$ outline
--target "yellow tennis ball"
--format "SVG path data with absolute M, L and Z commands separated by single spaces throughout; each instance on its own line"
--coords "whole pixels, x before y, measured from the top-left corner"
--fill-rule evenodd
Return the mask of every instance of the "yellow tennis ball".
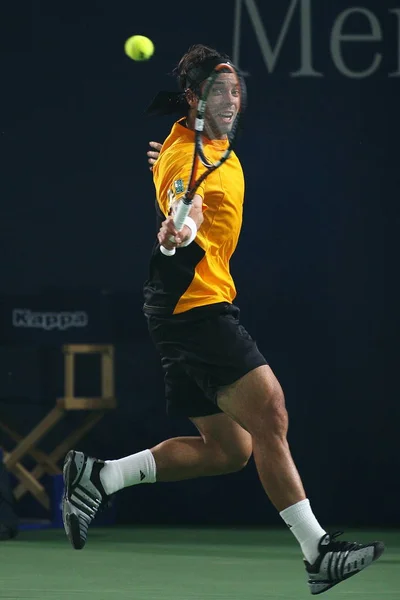
M 125 43 L 124 48 L 126 55 L 135 61 L 144 61 L 149 59 L 153 55 L 154 51 L 154 45 L 152 41 L 147 37 L 140 35 L 134 35 L 127 39 Z

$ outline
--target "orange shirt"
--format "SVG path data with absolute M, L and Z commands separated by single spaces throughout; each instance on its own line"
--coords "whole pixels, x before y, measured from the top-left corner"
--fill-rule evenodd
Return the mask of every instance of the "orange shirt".
M 242 168 L 236 155 L 232 152 L 227 161 L 215 171 L 209 175 L 196 192 L 203 200 L 204 220 L 194 241 L 189 246 L 178 249 L 173 257 L 164 257 L 158 250 L 157 265 L 158 279 L 163 279 L 163 265 L 170 275 L 175 266 L 177 275 L 184 264 L 185 275 L 180 281 L 179 276 L 174 278 L 177 288 L 182 283 L 179 293 L 175 296 L 172 308 L 174 314 L 182 313 L 193 308 L 221 302 L 231 303 L 237 294 L 229 267 L 230 259 L 236 247 L 241 229 L 244 192 L 244 180 Z M 167 216 L 173 203 L 183 196 L 188 184 L 193 159 L 194 143 L 194 132 L 181 125 L 179 121 L 173 125 L 170 135 L 165 141 L 153 169 L 153 175 L 158 205 L 163 215 Z M 224 140 L 207 140 L 205 144 L 205 153 L 213 162 L 219 159 L 228 142 Z M 201 174 L 205 168 L 201 163 L 197 175 Z M 147 298 L 148 303 L 152 304 L 154 300 Z M 164 287 L 169 287 L 166 278 Z M 160 280 L 156 285 L 160 288 Z M 191 247 L 197 245 L 197 250 Z

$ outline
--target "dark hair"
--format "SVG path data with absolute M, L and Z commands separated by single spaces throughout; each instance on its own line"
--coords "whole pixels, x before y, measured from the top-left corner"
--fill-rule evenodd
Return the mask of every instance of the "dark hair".
M 189 48 L 187 52 L 183 55 L 173 73 L 177 78 L 180 89 L 183 91 L 189 88 L 194 91 L 198 88 L 199 84 L 207 78 L 212 70 L 219 62 L 226 61 L 230 61 L 229 56 L 203 44 L 195 44 Z
M 201 44 L 197 44 L 190 47 L 187 52 L 183 55 L 175 69 L 173 70 L 172 75 L 176 77 L 181 91 L 177 92 L 159 91 L 145 112 L 150 115 L 160 115 L 173 114 L 177 113 L 181 116 L 188 113 L 189 107 L 186 98 L 185 91 L 189 88 L 198 95 L 201 83 L 209 76 L 216 65 L 222 62 L 231 62 L 229 56 L 205 45 Z

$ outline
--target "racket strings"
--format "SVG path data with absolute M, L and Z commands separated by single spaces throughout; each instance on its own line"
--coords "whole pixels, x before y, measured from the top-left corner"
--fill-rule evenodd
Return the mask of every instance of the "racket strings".
M 245 106 L 245 85 L 242 77 L 230 63 L 222 63 L 216 67 L 205 83 L 199 102 L 195 127 L 197 152 L 200 160 L 206 168 L 211 169 L 217 167 L 228 158 L 235 142 L 239 129 L 240 119 Z

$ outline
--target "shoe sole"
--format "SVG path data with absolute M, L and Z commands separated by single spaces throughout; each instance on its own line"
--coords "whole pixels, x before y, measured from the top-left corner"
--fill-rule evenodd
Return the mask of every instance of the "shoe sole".
M 328 586 L 324 589 L 319 591 L 312 591 L 312 589 L 310 589 L 311 593 L 311 595 L 319 595 L 326 592 L 334 587 L 339 584 L 347 580 L 353 576 L 356 575 L 362 571 L 356 571 L 333 583 L 326 582 Z M 321 581 L 317 584 L 325 583 Z
M 375 551 L 373 560 L 368 566 L 363 569 L 356 571 L 344 576 L 343 579 L 338 580 L 332 583 L 326 588 L 320 591 L 313 592 L 310 587 L 310 591 L 312 595 L 319 595 L 331 589 L 337 585 L 360 573 L 369 567 L 381 557 L 384 552 L 385 548 L 384 544 L 381 542 L 377 542 L 375 547 Z M 320 585 L 324 581 L 314 582 Z M 330 582 L 326 582 L 327 584 Z
M 75 451 L 71 450 L 66 456 L 63 469 L 64 489 L 64 493 L 62 507 L 64 528 L 67 536 L 74 549 L 81 550 L 84 546 L 86 542 L 81 539 L 79 527 L 79 520 L 72 510 L 69 499 L 70 495 L 70 485 L 72 481 L 71 468 L 75 455 Z

